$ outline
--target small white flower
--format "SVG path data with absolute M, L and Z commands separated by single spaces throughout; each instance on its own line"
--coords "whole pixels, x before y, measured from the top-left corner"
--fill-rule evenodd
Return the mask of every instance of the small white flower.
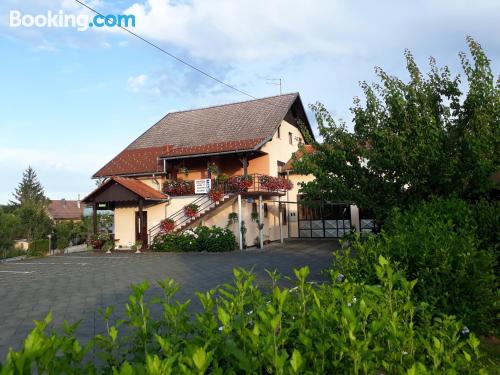
M 348 307 L 351 307 L 351 303 L 349 301 L 347 304 Z
M 217 329 L 221 332 L 222 332 L 224 328 L 222 327 L 224 326 L 221 326 Z
M 253 310 L 251 310 L 246 313 L 248 315 L 249 315 L 253 314 Z
M 401 353 L 406 356 L 407 354 L 408 356 L 408 352 L 404 351 Z
M 357 301 L 357 300 L 356 296 L 353 296 L 352 301 L 354 303 L 358 302 Z
M 470 332 L 470 331 L 467 326 L 465 326 L 461 329 L 461 333 L 464 335 L 469 334 Z

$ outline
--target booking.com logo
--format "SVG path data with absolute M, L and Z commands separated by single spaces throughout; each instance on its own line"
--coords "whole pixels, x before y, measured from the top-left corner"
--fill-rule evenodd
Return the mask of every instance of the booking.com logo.
M 85 31 L 92 27 L 135 27 L 135 15 L 97 15 L 93 17 L 85 14 L 67 14 L 60 10 L 56 12 L 49 11 L 45 14 L 39 14 L 35 15 L 29 14 L 23 14 L 18 10 L 10 10 L 10 27 L 22 27 L 57 28 L 70 27 L 77 28 L 78 31 Z

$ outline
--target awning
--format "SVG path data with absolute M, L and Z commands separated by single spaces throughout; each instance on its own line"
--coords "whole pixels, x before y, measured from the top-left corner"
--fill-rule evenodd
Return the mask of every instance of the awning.
M 147 202 L 159 202 L 169 199 L 168 195 L 156 190 L 150 186 L 139 180 L 135 179 L 120 177 L 111 177 L 105 182 L 86 197 L 83 200 L 84 203 L 90 203 L 109 202 L 113 203 L 122 202 L 137 202 L 140 200 Z

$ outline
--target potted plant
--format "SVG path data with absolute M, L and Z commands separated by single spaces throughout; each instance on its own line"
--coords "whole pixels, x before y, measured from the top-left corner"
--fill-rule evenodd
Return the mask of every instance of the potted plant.
M 176 225 L 174 220 L 170 218 L 165 218 L 167 219 L 162 220 L 160 224 L 160 232 L 163 234 L 169 233 L 173 231 L 174 230 Z
M 107 232 L 100 232 L 96 234 L 94 234 L 90 237 L 89 244 L 94 250 L 98 250 L 102 249 L 105 242 L 109 240 L 110 236 Z
M 240 192 L 247 191 L 253 184 L 253 177 L 250 175 L 241 175 L 243 176 L 238 176 L 232 177 L 230 183 L 233 188 L 238 192 Z
M 218 173 L 218 166 L 214 163 L 209 163 L 207 167 L 207 170 L 210 175 L 217 175 Z
M 189 218 L 194 218 L 197 214 L 199 210 L 199 206 L 196 204 L 193 203 L 189 204 L 184 207 L 184 214 Z
M 216 188 L 212 188 L 208 193 L 208 196 L 210 200 L 216 204 L 217 204 L 223 199 L 224 195 L 224 194 L 222 190 Z

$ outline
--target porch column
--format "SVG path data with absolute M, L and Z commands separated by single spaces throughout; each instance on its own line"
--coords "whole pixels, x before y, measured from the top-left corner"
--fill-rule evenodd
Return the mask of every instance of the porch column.
M 263 249 L 263 204 L 262 195 L 259 195 L 259 236 L 260 248 Z
M 247 154 L 244 154 L 243 157 L 243 174 L 246 175 L 248 174 L 248 161 Z
M 278 218 L 280 237 L 280 243 L 283 243 L 283 232 L 281 216 L 282 215 L 281 208 L 281 200 L 280 202 L 281 197 L 279 195 L 278 200 Z
M 141 248 L 143 251 L 146 247 L 146 240 L 144 223 L 143 210 L 143 203 L 144 203 L 142 198 L 139 198 L 138 207 L 140 225 L 139 228 L 142 242 L 142 246 Z M 140 253 L 141 252 L 138 248 L 136 252 L 136 253 Z
M 97 202 L 94 201 L 93 204 L 93 213 L 92 217 L 93 223 L 93 234 L 96 235 L 98 230 L 97 213 Z
M 241 194 L 238 194 L 238 224 L 239 240 L 239 244 L 240 250 L 243 250 L 243 234 L 241 229 L 242 227 L 242 205 Z

